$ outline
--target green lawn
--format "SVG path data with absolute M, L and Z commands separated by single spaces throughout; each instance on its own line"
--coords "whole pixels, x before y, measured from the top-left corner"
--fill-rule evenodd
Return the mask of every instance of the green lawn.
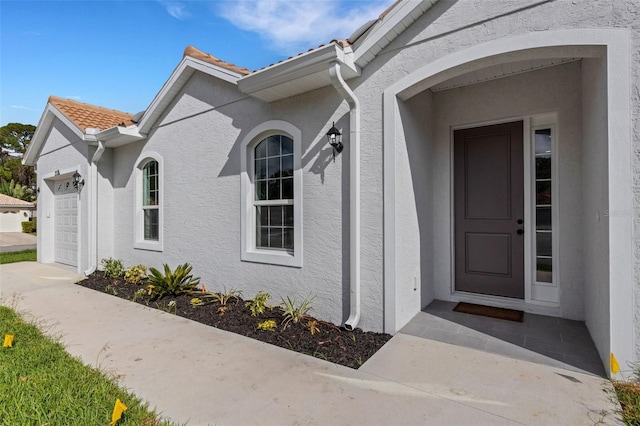
M 136 397 L 118 385 L 99 370 L 86 366 L 77 358 L 71 357 L 60 343 L 43 335 L 35 325 L 26 323 L 12 310 L 0 305 L 0 344 L 7 333 L 14 335 L 13 348 L 0 347 L 0 425 L 109 425 L 116 398 L 120 399 L 128 408 L 117 425 L 167 425 L 171 423 L 158 421 L 158 415 L 151 410 Z
M 622 414 L 623 420 L 626 425 L 636 426 L 640 426 L 640 383 L 632 381 L 626 382 L 614 382 L 613 384 L 619 401 L 620 401 L 622 408 Z
M 27 250 L 15 252 L 0 253 L 0 264 L 4 264 L 17 262 L 28 261 L 37 261 L 37 254 L 36 249 L 30 249 L 32 250 Z

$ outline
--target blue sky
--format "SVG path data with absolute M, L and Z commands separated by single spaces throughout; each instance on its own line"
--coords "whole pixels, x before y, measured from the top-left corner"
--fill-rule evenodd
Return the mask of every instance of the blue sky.
M 187 45 L 192 45 L 221 59 L 253 70 L 258 69 L 337 38 L 346 38 L 360 25 L 378 16 L 394 0 L 220 0 L 180 1 L 146 0 L 62 1 L 0 0 L 0 126 L 12 122 L 37 125 L 50 94 L 132 113 L 145 110 L 179 62 Z

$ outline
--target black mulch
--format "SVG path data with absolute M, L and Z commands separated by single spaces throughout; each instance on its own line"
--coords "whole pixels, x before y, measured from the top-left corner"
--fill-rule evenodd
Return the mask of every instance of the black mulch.
M 220 306 L 218 302 L 209 303 L 209 299 L 202 297 L 200 290 L 191 294 L 152 300 L 146 295 L 136 298 L 135 302 L 152 308 L 159 309 L 208 325 L 298 352 L 356 369 L 375 353 L 392 337 L 388 334 L 367 332 L 357 329 L 350 331 L 330 323 L 308 317 L 296 324 L 291 321 L 285 328 L 282 308 L 276 307 L 268 308 L 264 314 L 253 316 L 242 298 L 232 299 L 222 314 L 219 310 Z M 122 279 L 112 279 L 105 277 L 103 272 L 98 271 L 77 284 L 125 299 L 134 301 L 134 293 L 140 289 L 145 289 L 145 285 L 128 284 Z M 267 320 L 274 320 L 278 327 L 273 331 L 258 330 L 257 325 Z M 191 304 L 192 298 L 199 298 L 208 302 L 203 306 L 195 306 Z M 316 321 L 317 330 L 312 334 L 310 330 L 311 321 Z M 170 301 L 175 301 L 175 307 L 169 307 Z

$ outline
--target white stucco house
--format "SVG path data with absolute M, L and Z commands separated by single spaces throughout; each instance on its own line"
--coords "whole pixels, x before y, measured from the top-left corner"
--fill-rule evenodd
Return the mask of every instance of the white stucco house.
M 634 0 L 401 0 L 345 40 L 338 40 L 257 71 L 248 71 L 190 47 L 144 113 L 134 115 L 50 97 L 24 160 L 38 170 L 38 261 L 68 264 L 90 274 L 105 256 L 153 266 L 190 262 L 209 289 L 238 288 L 248 297 L 263 289 L 274 296 L 315 294 L 314 314 L 326 320 L 368 330 L 395 333 L 432 300 L 465 301 L 584 321 L 609 374 L 611 352 L 623 368 L 640 360 L 640 4 Z M 344 151 L 336 153 L 325 136 L 333 124 L 342 132 Z
M 4 194 L 0 194 L 0 232 L 22 232 L 22 223 L 31 220 L 34 215 L 36 207 L 34 203 L 29 202 L 12 197 Z

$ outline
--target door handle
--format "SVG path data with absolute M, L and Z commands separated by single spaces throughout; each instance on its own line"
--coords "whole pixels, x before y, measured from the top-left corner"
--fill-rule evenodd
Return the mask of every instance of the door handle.
M 517 222 L 517 224 L 523 224 L 523 220 L 522 219 L 518 219 Z
M 516 231 L 518 235 L 522 235 L 524 232 L 524 230 L 523 229 L 519 229 Z

